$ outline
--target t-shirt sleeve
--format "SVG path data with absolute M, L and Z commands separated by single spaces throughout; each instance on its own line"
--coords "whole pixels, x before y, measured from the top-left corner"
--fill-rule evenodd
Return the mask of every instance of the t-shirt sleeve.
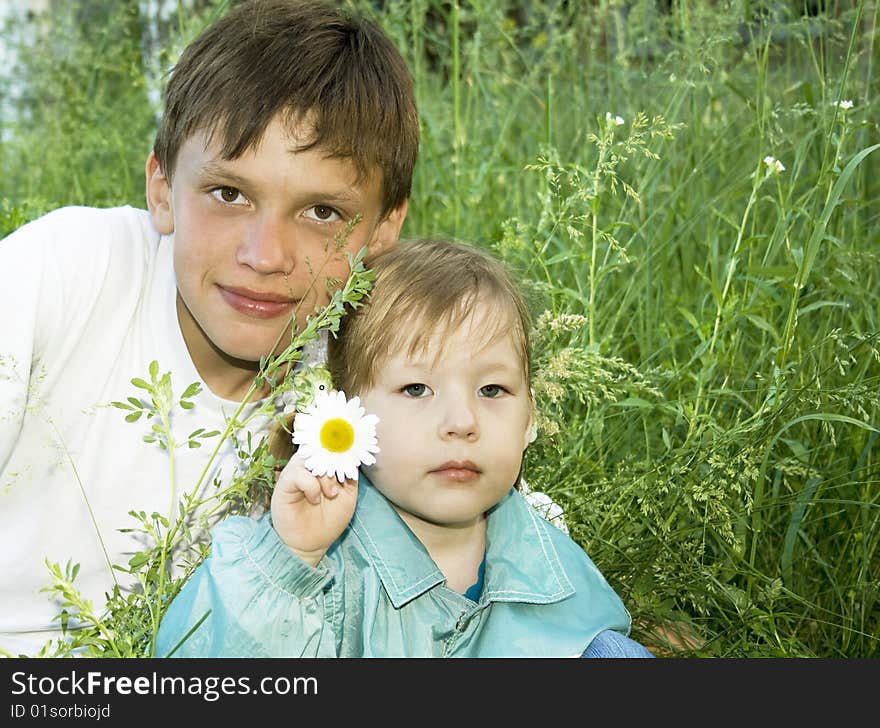
M 63 326 L 63 313 L 59 309 L 60 293 L 50 253 L 53 238 L 58 234 L 57 215 L 50 214 L 23 226 L 0 241 L 0 332 L 0 471 L 5 466 L 20 432 L 25 412 L 35 361 L 39 359 L 41 342 L 52 338 L 56 322 Z
M 313 568 L 290 553 L 271 526 L 270 517 L 267 513 L 259 519 L 237 516 L 229 517 L 214 529 L 211 553 L 193 573 L 169 607 L 161 623 L 156 644 L 156 657 L 336 657 L 336 640 L 325 616 L 325 592 L 333 576 L 324 562 Z

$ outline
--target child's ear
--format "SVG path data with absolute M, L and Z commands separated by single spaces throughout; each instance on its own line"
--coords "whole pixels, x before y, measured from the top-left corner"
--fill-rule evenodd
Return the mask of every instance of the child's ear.
M 161 168 L 154 152 L 151 151 L 147 159 L 145 167 L 146 191 L 147 206 L 155 229 L 161 234 L 169 234 L 174 231 L 173 212 L 170 183 Z
M 366 256 L 367 260 L 381 252 L 392 247 L 397 243 L 402 226 L 407 214 L 408 206 L 408 200 L 404 200 L 399 206 L 391 211 L 379 224 L 371 241 L 368 246 L 368 251 Z
M 531 390 L 529 416 L 524 433 L 523 448 L 524 452 L 530 444 L 536 440 L 537 436 L 537 432 L 536 417 L 534 399 L 534 390 Z

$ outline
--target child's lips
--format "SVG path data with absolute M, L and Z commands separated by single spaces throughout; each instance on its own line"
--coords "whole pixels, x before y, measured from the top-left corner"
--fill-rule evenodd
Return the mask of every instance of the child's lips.
M 471 461 L 449 461 L 444 463 L 438 467 L 431 470 L 430 473 L 455 482 L 467 482 L 478 478 L 482 471 Z
M 237 288 L 218 286 L 221 295 L 227 304 L 236 311 L 250 317 L 264 319 L 270 319 L 285 315 L 289 315 L 299 301 L 288 296 L 268 291 L 262 291 L 245 288 Z

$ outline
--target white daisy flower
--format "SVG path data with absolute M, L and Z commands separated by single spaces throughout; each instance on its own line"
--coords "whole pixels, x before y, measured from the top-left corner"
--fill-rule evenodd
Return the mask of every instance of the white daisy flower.
M 784 171 L 785 167 L 782 162 L 772 156 L 769 155 L 764 157 L 763 162 L 768 167 L 768 171 L 772 173 L 780 173 Z
M 852 100 L 842 100 L 834 103 L 837 107 L 841 109 L 846 110 L 852 109 L 854 105 Z
M 616 126 L 620 126 L 624 124 L 624 120 L 621 116 L 617 115 L 612 115 L 611 112 L 606 112 L 605 119 L 608 124 Z
M 296 416 L 293 425 L 292 442 L 298 446 L 306 467 L 316 476 L 334 475 L 341 484 L 347 478 L 357 480 L 358 468 L 361 464 L 370 465 L 376 462 L 373 453 L 379 452 L 376 435 L 377 415 L 366 415 L 358 397 L 347 400 L 344 391 L 320 391 L 315 396 L 314 402 Z

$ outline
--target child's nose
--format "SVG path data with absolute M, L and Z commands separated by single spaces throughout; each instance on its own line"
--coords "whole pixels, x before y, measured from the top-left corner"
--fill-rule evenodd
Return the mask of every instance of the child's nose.
M 295 248 L 292 226 L 287 225 L 281 217 L 267 212 L 263 215 L 255 216 L 247 228 L 237 251 L 238 262 L 251 268 L 259 273 L 269 275 L 278 273 L 287 274 L 291 272 L 294 266 L 294 257 L 292 252 Z
M 442 439 L 463 438 L 469 440 L 476 440 L 479 436 L 479 427 L 474 404 L 468 397 L 458 396 L 456 397 L 449 397 L 445 405 L 440 425 L 440 435 Z

